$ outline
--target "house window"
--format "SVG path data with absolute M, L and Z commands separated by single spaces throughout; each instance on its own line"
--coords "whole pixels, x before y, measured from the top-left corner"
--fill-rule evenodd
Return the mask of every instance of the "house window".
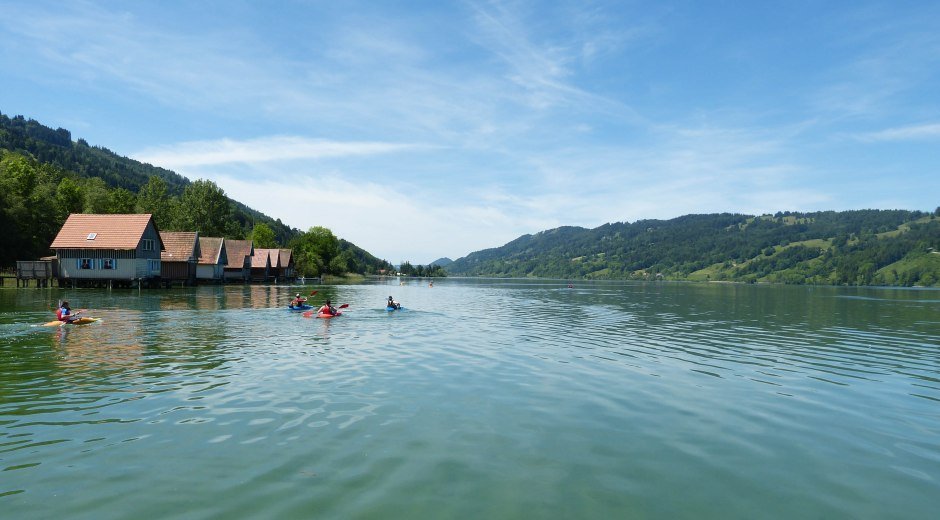
M 161 260 L 149 260 L 148 263 L 149 268 L 151 272 L 159 272 L 161 268 L 160 261 Z
M 142 242 L 142 251 L 154 251 L 154 240 L 150 239 L 143 239 Z
M 80 258 L 78 262 L 79 269 L 84 270 L 94 270 L 94 261 L 89 258 Z
M 112 270 L 116 269 L 116 263 L 114 259 L 109 258 L 105 258 L 100 260 L 101 268 L 103 270 Z

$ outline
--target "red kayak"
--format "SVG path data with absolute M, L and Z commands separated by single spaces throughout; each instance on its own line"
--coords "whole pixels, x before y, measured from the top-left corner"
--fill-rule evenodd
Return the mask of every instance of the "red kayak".
M 339 316 L 343 313 L 341 311 L 337 311 L 335 315 L 334 314 L 319 312 L 319 308 L 317 311 L 307 311 L 303 313 L 303 317 L 308 318 L 313 317 L 315 312 L 317 318 L 322 318 L 327 319 Z M 348 303 L 340 306 L 339 309 L 344 309 L 349 307 Z

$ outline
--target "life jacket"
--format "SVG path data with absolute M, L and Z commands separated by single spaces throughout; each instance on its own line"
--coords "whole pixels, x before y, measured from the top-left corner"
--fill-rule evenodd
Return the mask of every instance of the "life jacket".
M 67 319 L 67 315 L 63 315 L 63 309 L 59 308 L 56 312 L 57 319 L 60 321 L 66 321 Z

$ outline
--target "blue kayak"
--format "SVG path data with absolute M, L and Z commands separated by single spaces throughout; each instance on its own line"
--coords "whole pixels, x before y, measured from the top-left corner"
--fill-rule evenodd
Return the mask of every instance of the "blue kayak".
M 289 305 L 287 308 L 292 311 L 301 311 L 310 310 L 314 308 L 313 306 L 305 304 L 304 304 L 300 306 Z
M 386 309 L 389 312 L 397 310 L 403 310 L 403 306 L 402 308 L 400 305 L 396 307 L 394 306 L 387 306 Z

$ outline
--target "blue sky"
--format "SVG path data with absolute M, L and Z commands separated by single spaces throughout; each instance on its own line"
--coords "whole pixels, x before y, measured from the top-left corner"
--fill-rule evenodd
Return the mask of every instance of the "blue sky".
M 564 225 L 594 227 L 609 222 L 672 218 L 689 213 L 839 210 L 869 208 L 934 210 L 940 197 L 940 2 L 733 2 L 496 2 L 239 2 L 235 1 L 61 2 L 0 0 L 0 112 L 30 117 L 127 156 L 217 183 L 232 197 L 302 230 L 321 224 L 383 259 L 424 263 L 501 245 L 521 235 Z

